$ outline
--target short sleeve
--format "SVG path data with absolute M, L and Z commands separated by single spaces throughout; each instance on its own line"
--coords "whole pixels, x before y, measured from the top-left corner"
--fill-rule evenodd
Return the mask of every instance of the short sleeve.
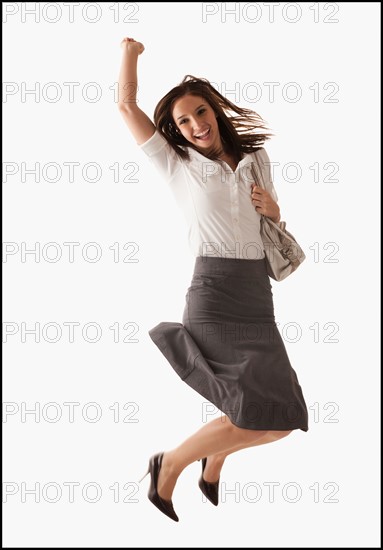
M 139 145 L 142 151 L 146 154 L 162 176 L 164 178 L 168 180 L 172 179 L 181 168 L 182 160 L 161 134 L 156 129 L 153 135 L 145 142 Z
M 265 149 L 263 148 L 258 149 L 256 153 L 258 161 L 262 174 L 263 182 L 267 190 L 275 201 L 278 202 L 278 196 L 275 190 L 271 175 L 270 159 Z

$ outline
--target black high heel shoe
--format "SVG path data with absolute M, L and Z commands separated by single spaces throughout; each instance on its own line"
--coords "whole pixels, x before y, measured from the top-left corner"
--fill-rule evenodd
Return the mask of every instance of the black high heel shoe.
M 203 475 L 207 461 L 207 458 L 202 458 L 202 473 L 199 479 L 198 485 L 202 492 L 210 502 L 217 506 L 219 502 L 219 478 L 217 482 L 211 483 L 204 480 Z
M 180 520 L 174 510 L 173 505 L 171 500 L 165 500 L 160 497 L 158 493 L 157 487 L 159 474 L 161 467 L 164 452 L 152 456 L 149 461 L 148 469 L 144 476 L 138 481 L 140 482 L 150 473 L 151 477 L 151 481 L 148 493 L 148 497 L 151 502 L 162 512 L 170 518 L 177 522 Z

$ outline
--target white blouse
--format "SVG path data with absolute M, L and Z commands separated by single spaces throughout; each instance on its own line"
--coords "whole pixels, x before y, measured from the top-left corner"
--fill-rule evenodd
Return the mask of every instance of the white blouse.
M 250 164 L 254 161 L 257 172 L 261 171 L 264 185 L 274 200 L 279 201 L 271 177 L 269 158 L 263 147 L 252 153 L 245 154 L 234 172 L 225 161 L 213 161 L 188 146 L 190 160 L 181 159 L 157 129 L 151 138 L 139 146 L 148 157 L 171 188 L 177 203 L 185 215 L 188 227 L 188 240 L 192 253 L 196 256 L 208 256 L 247 259 L 261 259 L 265 255 L 260 232 L 260 216 L 251 201 L 251 186 L 254 181 L 251 175 Z

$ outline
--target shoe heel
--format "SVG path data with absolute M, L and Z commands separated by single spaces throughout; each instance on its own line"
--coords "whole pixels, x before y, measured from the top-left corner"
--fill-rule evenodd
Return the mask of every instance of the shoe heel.
M 148 496 L 149 500 L 163 513 L 173 520 L 177 522 L 180 520 L 174 510 L 172 500 L 166 500 L 162 499 L 158 493 L 157 487 L 159 474 L 161 469 L 164 452 L 152 456 L 149 461 L 149 465 L 148 469 L 151 477 L 150 488 L 149 486 Z
M 142 483 L 141 482 L 149 473 L 150 469 L 149 466 L 146 472 L 138 481 L 138 483 Z

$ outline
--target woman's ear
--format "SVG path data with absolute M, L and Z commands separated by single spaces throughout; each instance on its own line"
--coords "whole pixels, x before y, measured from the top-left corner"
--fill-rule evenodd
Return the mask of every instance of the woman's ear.
M 178 128 L 175 123 L 169 123 L 170 128 L 176 133 L 180 133 Z

